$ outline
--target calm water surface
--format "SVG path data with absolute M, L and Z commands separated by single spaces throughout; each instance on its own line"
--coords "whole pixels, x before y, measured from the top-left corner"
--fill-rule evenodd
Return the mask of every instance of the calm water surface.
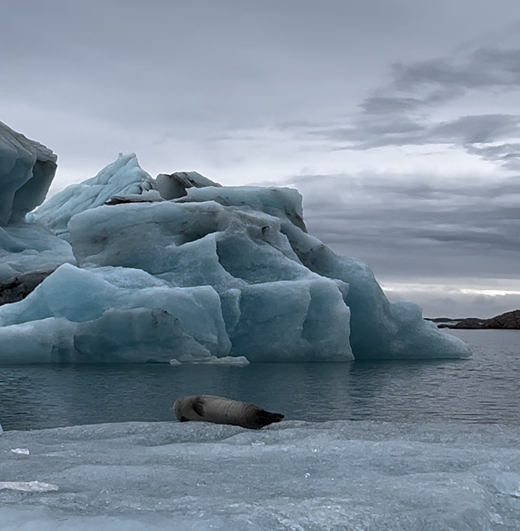
M 119 365 L 115 366 L 21 366 L 0 368 L 0 422 L 4 430 L 49 428 L 70 425 L 130 421 L 154 421 L 175 420 L 171 407 L 177 397 L 184 394 L 215 394 L 256 403 L 267 409 L 285 414 L 287 419 L 318 421 L 339 419 L 430 422 L 450 420 L 480 423 L 503 423 L 520 425 L 520 331 L 463 330 L 450 331 L 465 341 L 473 351 L 473 358 L 467 360 L 415 362 L 358 362 L 339 364 L 260 364 L 243 367 L 208 366 Z

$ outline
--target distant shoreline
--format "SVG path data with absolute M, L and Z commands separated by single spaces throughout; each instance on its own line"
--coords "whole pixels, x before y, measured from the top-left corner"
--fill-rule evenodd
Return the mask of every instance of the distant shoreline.
M 520 329 L 520 310 L 513 310 L 488 319 L 484 319 L 471 317 L 463 318 L 449 318 L 445 317 L 433 318 L 425 318 L 425 319 L 434 323 L 440 328 L 461 329 L 501 329 L 516 330 Z

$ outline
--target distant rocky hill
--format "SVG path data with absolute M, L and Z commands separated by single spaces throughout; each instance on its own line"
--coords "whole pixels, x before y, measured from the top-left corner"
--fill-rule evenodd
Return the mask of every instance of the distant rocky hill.
M 428 319 L 437 324 L 438 328 L 465 329 L 520 329 L 520 310 L 513 310 L 488 319 L 471 318 L 461 318 L 457 319 L 453 318 L 440 318 Z

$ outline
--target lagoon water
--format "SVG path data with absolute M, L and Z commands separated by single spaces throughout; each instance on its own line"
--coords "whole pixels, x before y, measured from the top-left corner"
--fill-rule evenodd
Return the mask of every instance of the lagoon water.
M 4 430 L 25 430 L 110 422 L 175 420 L 171 407 L 177 397 L 184 394 L 214 394 L 256 403 L 269 410 L 285 413 L 286 419 L 314 421 L 335 420 L 372 420 L 385 421 L 494 423 L 520 425 L 520 406 L 518 382 L 520 378 L 520 331 L 480 330 L 449 331 L 468 343 L 474 355 L 469 360 L 409 362 L 402 361 L 331 364 L 312 363 L 298 364 L 253 364 L 243 367 L 196 365 L 173 366 L 155 365 L 107 365 L 13 366 L 0 368 L 0 422 Z

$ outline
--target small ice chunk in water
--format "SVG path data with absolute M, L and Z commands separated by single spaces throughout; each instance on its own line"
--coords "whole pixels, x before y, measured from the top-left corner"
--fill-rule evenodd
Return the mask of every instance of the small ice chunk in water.
M 43 482 L 37 481 L 31 481 L 27 482 L 15 481 L 13 482 L 5 481 L 0 483 L 0 490 L 11 490 L 29 492 L 43 492 L 58 491 L 59 487 L 55 485 Z
M 12 453 L 20 455 L 30 455 L 30 453 L 29 449 L 25 448 L 15 448 L 11 450 Z
M 219 358 L 213 356 L 189 362 L 195 364 L 218 365 L 222 365 L 235 366 L 241 367 L 246 366 L 250 364 L 249 360 L 244 356 L 239 356 L 235 357 L 231 356 L 226 356 Z M 181 360 L 175 359 L 170 360 L 170 365 L 175 366 L 184 364 Z

